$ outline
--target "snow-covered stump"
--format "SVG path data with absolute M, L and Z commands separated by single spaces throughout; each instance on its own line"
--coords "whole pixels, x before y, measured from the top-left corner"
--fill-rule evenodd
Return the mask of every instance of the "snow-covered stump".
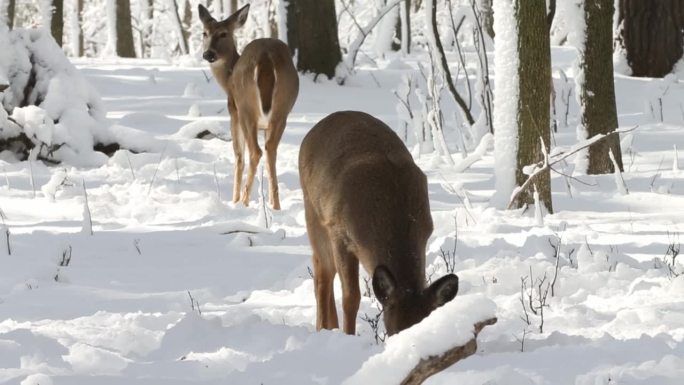
M 355 374 L 343 381 L 341 385 L 364 385 L 368 384 L 381 385 L 414 385 L 421 384 L 429 377 L 474 354 L 477 349 L 477 337 L 484 327 L 495 324 L 497 320 L 495 316 L 496 306 L 492 301 L 480 295 L 473 294 L 458 297 L 436 310 L 421 322 L 389 338 L 386 343 L 384 351 L 369 358 Z

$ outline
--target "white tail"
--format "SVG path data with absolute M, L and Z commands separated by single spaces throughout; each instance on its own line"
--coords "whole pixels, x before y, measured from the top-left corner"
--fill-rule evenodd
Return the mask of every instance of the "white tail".
M 425 278 L 425 247 L 433 229 L 429 206 L 426 176 L 415 164 L 410 154 L 398 136 L 382 122 L 363 112 L 346 111 L 333 113 L 316 124 L 303 140 L 299 156 L 299 169 L 304 198 L 307 229 L 313 252 L 315 291 L 317 306 L 317 329 L 339 327 L 333 292 L 333 280 L 336 273 L 340 276 L 343 292 L 344 332 L 354 334 L 360 300 L 359 277 L 359 262 L 371 274 L 374 293 L 383 306 L 385 327 L 390 335 L 419 322 L 434 309 L 453 299 L 458 290 L 458 278 L 452 274 L 443 277 L 427 288 Z
M 204 26 L 203 39 L 204 59 L 211 63 L 211 69 L 215 79 L 225 92 L 228 100 L 228 108 L 231 118 L 231 130 L 235 162 L 233 202 L 241 201 L 248 206 L 255 173 L 263 151 L 258 146 L 257 131 L 259 127 L 265 129 L 265 141 L 266 163 L 269 179 L 269 198 L 271 206 L 275 209 L 280 209 L 276 167 L 277 149 L 285 127 L 287 118 L 295 103 L 299 88 L 298 74 L 294 66 L 289 49 L 285 43 L 276 39 L 257 39 L 251 42 L 243 49 L 242 56 L 238 54 L 234 37 L 234 31 L 246 23 L 249 8 L 248 4 L 223 21 L 217 21 L 212 17 L 204 6 L 200 4 L 197 9 Z M 244 162 L 244 145 L 246 141 L 250 157 L 246 183 L 241 191 Z

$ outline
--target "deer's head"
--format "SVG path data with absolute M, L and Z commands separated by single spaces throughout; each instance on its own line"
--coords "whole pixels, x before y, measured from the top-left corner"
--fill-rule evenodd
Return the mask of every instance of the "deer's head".
M 459 281 L 457 275 L 449 274 L 434 282 L 428 287 L 418 291 L 403 289 L 387 267 L 379 265 L 373 274 L 372 283 L 374 292 L 383 307 L 383 314 L 385 326 L 388 334 L 392 335 L 420 322 L 434 310 L 453 299 L 457 294 Z
M 199 16 L 204 26 L 203 37 L 203 58 L 210 63 L 219 62 L 223 61 L 230 64 L 236 63 L 238 56 L 234 35 L 234 31 L 244 25 L 247 20 L 249 9 L 249 4 L 244 6 L 225 20 L 221 21 L 214 19 L 206 8 L 201 4 L 198 5 Z

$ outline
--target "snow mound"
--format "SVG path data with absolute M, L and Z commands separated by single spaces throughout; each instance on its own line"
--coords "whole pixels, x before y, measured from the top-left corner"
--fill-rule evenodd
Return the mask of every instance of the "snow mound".
M 380 385 L 385 384 L 392 385 L 400 383 L 421 359 L 439 355 L 456 346 L 463 345 L 473 338 L 473 328 L 474 324 L 495 316 L 496 306 L 493 302 L 481 295 L 466 295 L 458 297 L 436 310 L 420 323 L 393 336 L 388 339 L 384 351 L 369 358 L 357 372 L 342 383 L 343 385 L 370 384 Z
M 9 52 L 0 63 L 0 84 L 5 77 L 10 86 L 0 95 L 3 110 L 0 114 L 0 150 L 9 150 L 18 155 L 19 159 L 40 159 L 55 163 L 63 162 L 77 166 L 99 166 L 106 163 L 108 157 L 101 152 L 112 152 L 103 150 L 113 144 L 113 138 L 126 136 L 108 125 L 99 95 L 80 72 L 71 64 L 49 33 L 42 30 L 16 29 L 9 33 L 7 38 L 0 40 L 0 51 Z
M 214 138 L 218 138 L 228 140 L 229 135 L 226 131 L 222 122 L 214 120 L 197 120 L 189 123 L 180 128 L 178 132 L 172 136 L 178 139 Z

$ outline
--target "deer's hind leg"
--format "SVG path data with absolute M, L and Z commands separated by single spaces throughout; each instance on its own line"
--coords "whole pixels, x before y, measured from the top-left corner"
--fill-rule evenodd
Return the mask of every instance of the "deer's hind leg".
M 334 329 L 339 327 L 334 294 L 333 284 L 336 271 L 332 253 L 330 241 L 327 230 L 322 224 L 317 216 L 309 204 L 305 203 L 305 211 L 308 237 L 312 248 L 312 253 L 314 286 L 317 310 L 316 323 L 316 330 L 327 329 Z
M 345 241 L 338 240 L 333 247 L 334 261 L 339 274 L 342 287 L 342 302 L 344 315 L 343 320 L 343 327 L 346 334 L 355 335 L 356 320 L 361 298 L 359 284 L 359 262 L 356 256 L 349 250 Z
M 241 129 L 249 152 L 249 167 L 241 199 L 244 205 L 248 207 L 255 175 L 262 153 L 258 143 L 257 131 L 258 127 L 258 121 L 255 119 L 253 114 L 245 113 L 240 116 Z
M 266 163 L 269 179 L 269 197 L 270 203 L 274 210 L 280 210 L 280 205 L 277 174 L 276 167 L 277 153 L 277 149 L 285 128 L 286 122 L 286 117 L 273 117 L 269 123 L 266 133 L 265 147 Z

